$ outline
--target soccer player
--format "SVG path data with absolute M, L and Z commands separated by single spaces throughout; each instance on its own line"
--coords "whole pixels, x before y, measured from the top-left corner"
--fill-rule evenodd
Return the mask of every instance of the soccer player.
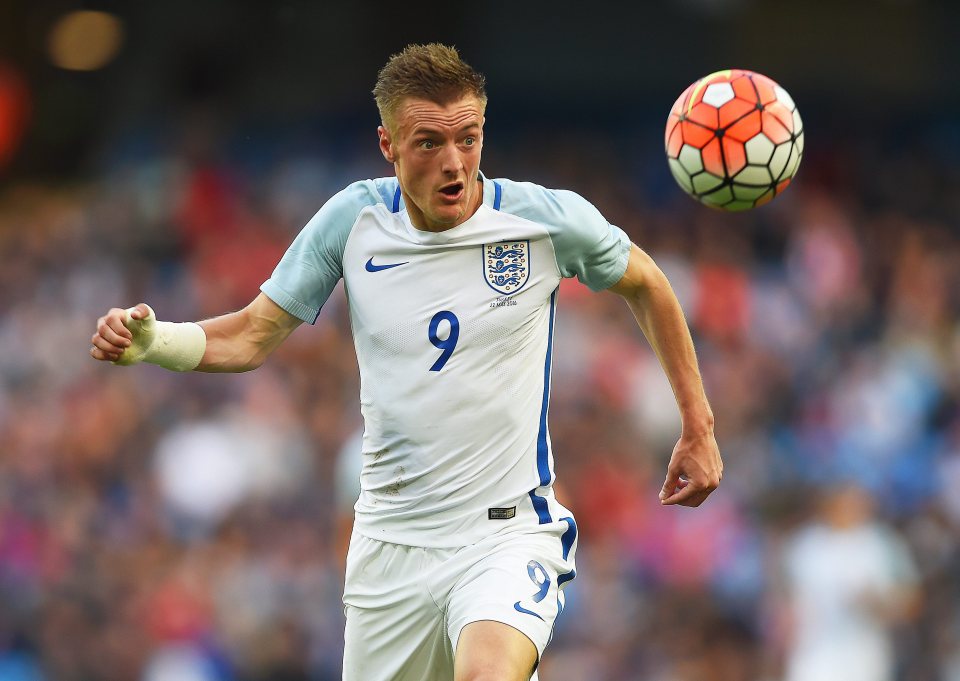
M 547 427 L 554 319 L 560 278 L 575 276 L 592 289 L 623 295 L 672 383 L 682 419 L 682 433 L 672 455 L 660 496 L 662 503 L 698 506 L 720 482 L 722 465 L 689 331 L 668 281 L 652 260 L 576 193 L 483 176 L 480 169 L 486 96 L 483 77 L 462 61 L 453 47 L 412 45 L 388 60 L 373 89 L 383 124 L 378 128 L 380 152 L 394 168 L 395 177 L 358 181 L 332 197 L 306 225 L 248 307 L 198 324 L 159 322 L 145 303 L 126 310 L 113 308 L 98 323 L 91 355 L 120 365 L 145 361 L 176 370 L 239 372 L 257 368 L 303 321 L 313 323 L 338 280 L 344 279 L 361 379 L 360 399 L 364 418 L 361 489 L 346 567 L 344 680 L 354 681 L 517 681 L 537 678 L 535 670 L 564 602 L 563 589 L 574 577 L 577 527 L 572 513 L 555 500 L 553 460 Z

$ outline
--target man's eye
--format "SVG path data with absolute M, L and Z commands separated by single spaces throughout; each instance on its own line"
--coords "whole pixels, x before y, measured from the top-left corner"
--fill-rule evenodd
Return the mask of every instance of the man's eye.
M 430 140 L 422 140 L 419 145 L 422 149 L 429 150 L 433 149 L 435 147 L 434 143 Z
M 469 137 L 465 138 L 464 143 L 466 146 L 472 146 L 477 142 L 476 138 L 471 136 L 472 137 Z

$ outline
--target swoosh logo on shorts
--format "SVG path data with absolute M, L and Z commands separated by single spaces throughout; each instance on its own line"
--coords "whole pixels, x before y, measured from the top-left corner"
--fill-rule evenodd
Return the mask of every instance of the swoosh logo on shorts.
M 519 612 L 533 616 L 544 621 L 542 617 L 538 614 L 532 611 L 528 610 L 524 608 L 520 605 L 520 601 L 517 601 L 514 605 L 515 610 Z
M 406 264 L 408 264 L 408 262 L 397 263 L 381 265 L 375 265 L 373 262 L 373 256 L 366 262 L 365 267 L 366 271 L 371 272 L 375 272 L 393 268 Z

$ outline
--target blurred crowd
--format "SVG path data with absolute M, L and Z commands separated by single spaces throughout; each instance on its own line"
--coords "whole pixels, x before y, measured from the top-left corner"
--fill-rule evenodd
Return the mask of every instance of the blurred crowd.
M 489 139 L 484 173 L 577 190 L 656 258 L 676 289 L 692 328 L 726 466 L 722 487 L 700 509 L 662 508 L 656 498 L 680 424 L 670 388 L 623 301 L 568 280 L 561 287 L 550 416 L 560 499 L 575 512 L 581 528 L 577 576 L 539 672 L 543 681 L 960 681 L 960 231 L 956 222 L 960 168 L 932 154 L 909 150 L 883 155 L 837 144 L 829 154 L 811 140 L 795 185 L 768 207 L 730 216 L 699 206 L 673 187 L 658 150 L 639 158 L 610 139 L 557 132 L 546 149 Z M 93 361 L 87 354 L 96 319 L 109 308 L 147 301 L 164 320 L 199 319 L 241 307 L 254 297 L 294 235 L 327 198 L 352 180 L 389 174 L 370 137 L 339 140 L 336 149 L 287 148 L 252 159 L 200 135 L 165 150 L 106 155 L 87 181 L 69 184 L 7 183 L 0 194 L 0 679 L 7 681 L 329 681 L 340 678 L 342 568 L 359 466 L 358 373 L 342 291 L 339 286 L 314 326 L 300 328 L 261 370 L 241 375 L 171 374 L 151 366 L 121 369 Z

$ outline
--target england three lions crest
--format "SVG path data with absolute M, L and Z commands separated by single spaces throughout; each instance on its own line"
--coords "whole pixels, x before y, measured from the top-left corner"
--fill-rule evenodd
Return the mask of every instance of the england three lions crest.
M 483 244 L 483 268 L 486 282 L 493 289 L 499 293 L 509 295 L 514 294 L 526 284 L 529 278 L 530 267 L 529 246 L 529 240 L 507 241 L 490 244 Z

